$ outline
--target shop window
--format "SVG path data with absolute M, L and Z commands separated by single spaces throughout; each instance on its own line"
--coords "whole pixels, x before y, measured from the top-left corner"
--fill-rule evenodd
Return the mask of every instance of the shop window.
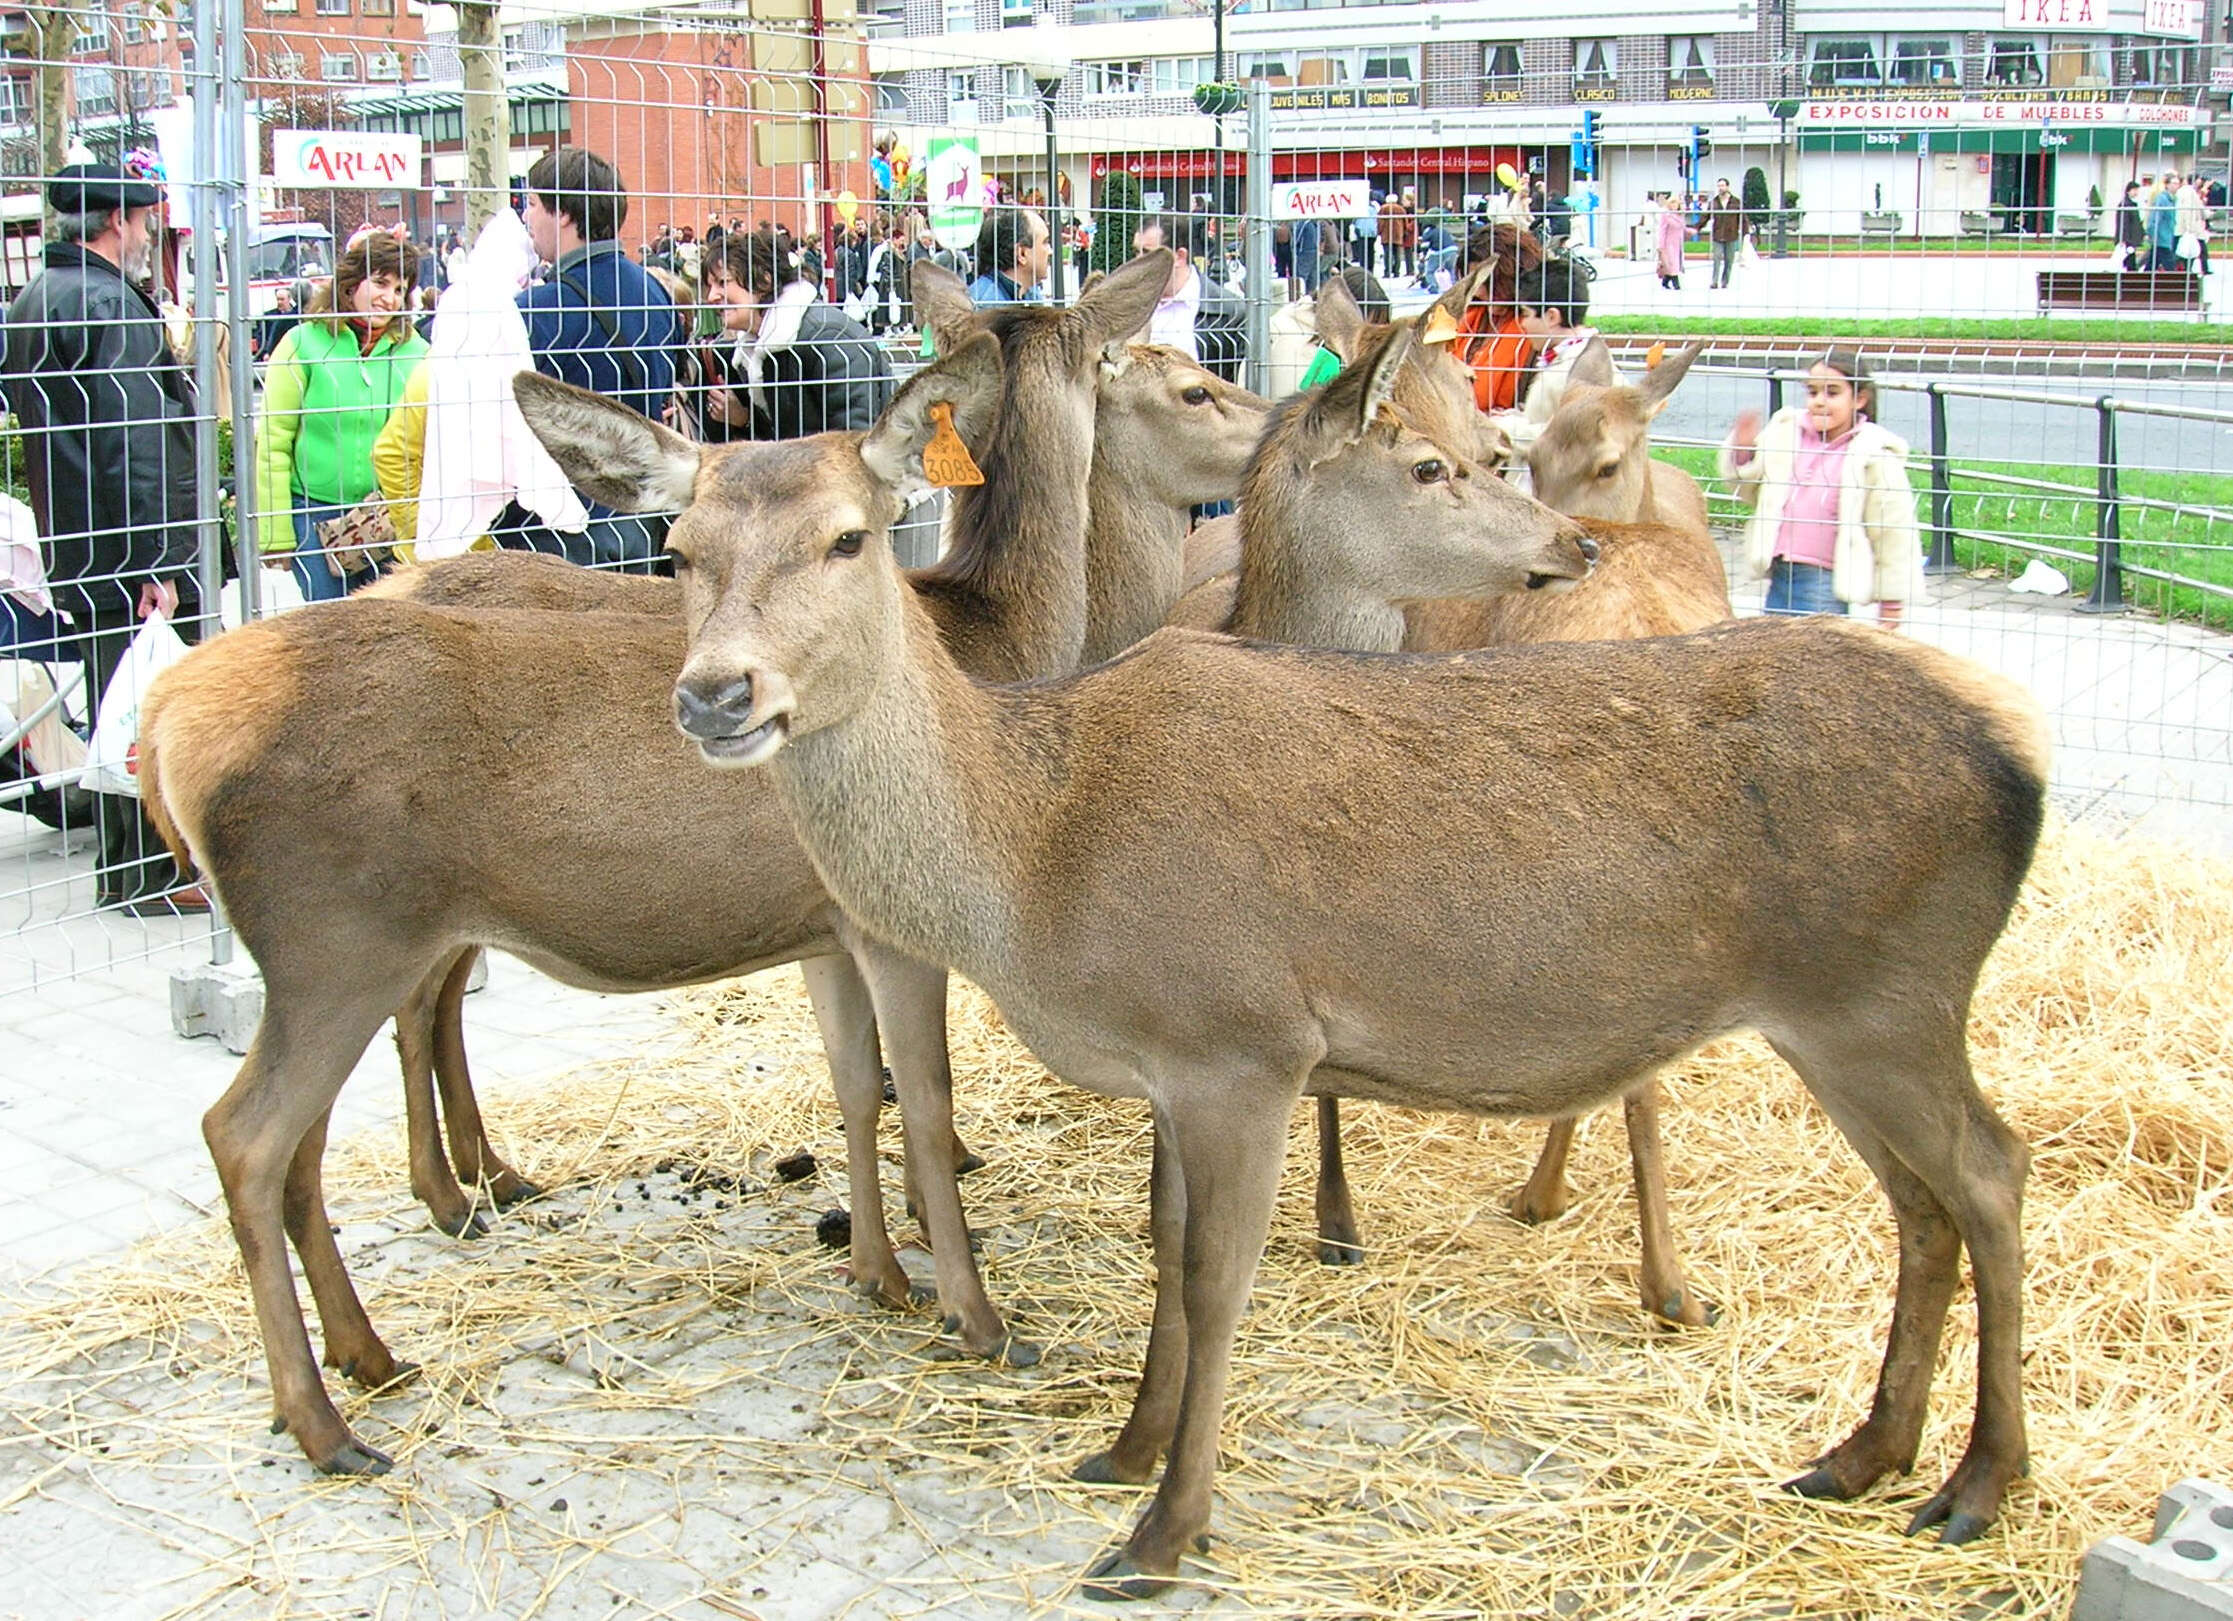
M 1418 52 L 1414 49 L 1395 49 L 1375 47 L 1364 52 L 1361 77 L 1365 81 L 1388 81 L 1414 84 L 1418 79 Z
M 1668 87 L 1670 92 L 1694 96 L 1709 96 L 1714 88 L 1715 70 L 1714 42 L 1711 36 L 1675 36 L 1668 40 Z
M 2111 82 L 2106 41 L 2080 36 L 2057 36 L 2050 42 L 2047 84 L 2051 89 L 2104 88 Z
M 1807 81 L 1810 88 L 1877 86 L 1883 82 L 1879 41 L 1874 36 L 1817 36 L 1810 43 Z
M 1955 89 L 1959 87 L 1961 75 L 1954 41 L 1946 37 L 1899 38 L 1893 45 L 1888 82 L 1903 88 Z
M 1519 99 L 1522 91 L 1522 52 L 1520 44 L 1513 42 L 1492 42 L 1483 44 L 1482 74 L 1484 91 L 1489 100 Z
M 2045 81 L 2038 44 L 2033 38 L 2003 38 L 1992 40 L 1988 59 L 1987 78 L 1991 85 L 2006 87 L 2039 86 Z
M 1262 79 L 1275 86 L 1288 86 L 1296 83 L 1294 58 L 1290 55 L 1282 53 L 1274 55 L 1257 55 L 1247 59 L 1243 71 L 1244 79 Z

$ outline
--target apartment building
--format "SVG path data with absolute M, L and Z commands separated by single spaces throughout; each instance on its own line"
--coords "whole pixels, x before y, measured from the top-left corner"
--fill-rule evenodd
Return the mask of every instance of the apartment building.
M 2225 20 L 2195 0 L 2010 0 L 1954 7 L 1890 0 L 1604 0 L 1581 25 L 1570 9 L 1474 0 L 1377 4 L 1369 0 L 1234 0 L 1221 20 L 1226 78 L 1272 85 L 1274 180 L 1353 174 L 1454 206 L 1489 189 L 1500 162 L 1540 175 L 1551 189 L 1595 195 L 1602 230 L 1624 233 L 1650 191 L 1686 185 L 1694 146 L 1711 148 L 1698 166 L 1703 183 L 1756 165 L 1800 195 L 1807 230 L 1858 231 L 1867 212 L 1878 227 L 1951 234 L 1962 214 L 2024 229 L 2083 212 L 2094 189 L 2112 199 L 2122 178 L 2166 165 L 2225 164 L 2222 137 L 2213 148 L 2211 69 Z M 1192 87 L 1214 77 L 1218 27 L 1212 0 L 871 0 L 869 61 L 881 121 L 915 148 L 940 129 L 974 128 L 991 171 L 1043 188 L 1045 140 L 1033 64 L 1070 63 L 1055 104 L 1065 191 L 1090 200 L 1109 169 L 1122 167 L 1174 203 L 1215 191 L 1217 125 L 1193 111 Z M 1238 205 L 1245 164 L 1238 118 L 1225 120 L 1227 206 Z M 1601 131 L 1594 182 L 1581 185 L 1575 161 L 1585 109 Z

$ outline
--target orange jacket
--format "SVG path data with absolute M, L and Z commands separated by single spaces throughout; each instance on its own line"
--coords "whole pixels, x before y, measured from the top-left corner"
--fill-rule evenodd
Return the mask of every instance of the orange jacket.
M 1460 323 L 1459 354 L 1472 369 L 1476 406 L 1483 411 L 1515 409 L 1517 405 L 1521 379 L 1532 365 L 1536 344 L 1521 326 L 1517 315 L 1510 315 L 1486 331 L 1487 307 L 1477 304 L 1469 308 Z

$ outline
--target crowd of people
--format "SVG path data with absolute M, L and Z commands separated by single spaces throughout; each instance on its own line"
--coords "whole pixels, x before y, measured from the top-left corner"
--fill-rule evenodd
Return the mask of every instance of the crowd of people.
M 445 229 L 423 247 L 399 229 L 366 227 L 343 244 L 329 273 L 285 285 L 249 335 L 262 380 L 261 409 L 238 445 L 254 466 L 258 549 L 311 602 L 341 595 L 422 540 L 422 486 L 471 459 L 441 357 L 476 353 L 458 321 L 517 322 L 518 359 L 704 442 L 781 439 L 872 425 L 895 388 L 893 337 L 913 331 L 912 278 L 926 259 L 959 277 L 979 306 L 1044 300 L 1058 252 L 1084 274 L 1094 228 L 1076 215 L 1056 234 L 1044 196 L 1030 193 L 985 208 L 973 244 L 942 247 L 921 209 L 890 202 L 852 210 L 824 248 L 772 221 L 710 217 L 704 228 L 660 226 L 624 247 L 630 197 L 613 164 L 566 146 L 537 160 L 494 258 Z M 48 185 L 60 225 L 40 274 L 10 310 L 1 384 L 25 438 L 24 468 L 43 546 L 40 590 L 0 590 L 9 647 L 82 662 L 97 696 L 148 616 L 168 615 L 189 641 L 201 619 L 195 579 L 194 388 L 144 284 L 159 186 L 124 166 L 74 164 Z M 1565 250 L 1571 219 L 1536 177 L 1518 177 L 1461 219 L 1391 188 L 1354 220 L 1281 223 L 1273 234 L 1274 271 L 1303 322 L 1317 289 L 1337 278 L 1370 319 L 1388 318 L 1391 286 L 1445 290 L 1476 265 L 1489 267 L 1452 340 L 1483 413 L 1519 413 L 1590 345 L 1591 263 Z M 1746 559 L 1768 583 L 1767 612 L 1819 612 L 1872 603 L 1894 625 L 1921 579 L 1905 444 L 1879 424 L 1866 366 L 1835 350 L 1811 370 L 1802 407 L 1736 422 L 1723 449 L 1722 475 L 1750 507 Z M 1245 351 L 1245 309 L 1214 217 L 1156 210 L 1123 217 L 1134 255 L 1169 250 L 1173 265 L 1146 334 L 1238 382 Z M 547 551 L 580 563 L 649 572 L 662 566 L 664 520 L 560 500 L 529 501 L 524 487 L 474 509 L 465 543 Z M 2208 270 L 2207 187 L 2172 173 L 2136 179 L 2115 212 L 2119 262 L 2133 268 Z M 207 900 L 176 871 L 133 801 L 96 795 L 102 905 L 189 912 Z M 1680 286 L 1685 243 L 1702 234 L 1712 246 L 1712 286 L 1728 286 L 1754 219 L 1722 178 L 1708 194 L 1654 196 L 1653 259 L 1662 284 Z M 1338 357 L 1321 349 L 1293 374 L 1308 388 L 1338 371 Z M 436 297 L 461 301 L 446 342 Z

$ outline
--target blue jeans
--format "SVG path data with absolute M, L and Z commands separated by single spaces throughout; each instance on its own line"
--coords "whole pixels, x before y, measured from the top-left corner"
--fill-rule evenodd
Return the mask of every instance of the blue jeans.
M 1778 556 L 1772 563 L 1763 612 L 1773 615 L 1847 614 L 1847 607 L 1834 595 L 1832 570 L 1826 567 L 1795 562 Z
M 338 599 L 346 595 L 350 588 L 319 542 L 316 525 L 343 517 L 351 509 L 341 506 L 308 505 L 296 507 L 291 513 L 296 541 L 296 550 L 291 561 L 292 572 L 306 602 Z
M 499 545 L 507 549 L 530 550 L 562 557 L 580 567 L 601 567 L 638 575 L 656 572 L 671 521 L 663 514 L 600 513 L 591 517 L 584 532 L 563 532 L 532 524 L 511 528 L 505 520 L 524 515 L 515 504 L 502 515 L 494 532 Z

